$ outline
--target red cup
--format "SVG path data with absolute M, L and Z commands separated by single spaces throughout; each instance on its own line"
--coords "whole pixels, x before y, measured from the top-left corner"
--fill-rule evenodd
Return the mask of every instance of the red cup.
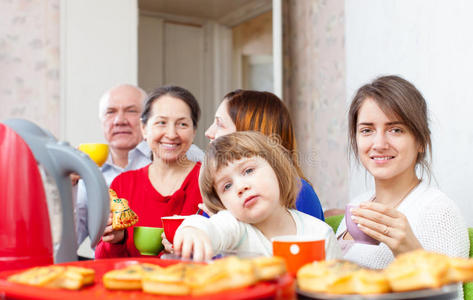
M 285 259 L 287 269 L 290 274 L 295 277 L 297 275 L 297 271 L 304 265 L 316 261 L 325 260 L 325 240 L 309 236 L 301 236 L 292 235 L 288 236 L 281 236 L 272 238 L 273 254 L 275 256 L 279 256 Z
M 178 228 L 187 216 L 180 216 L 177 215 L 173 216 L 163 217 L 161 218 L 164 231 L 167 240 L 172 244 L 175 233 Z

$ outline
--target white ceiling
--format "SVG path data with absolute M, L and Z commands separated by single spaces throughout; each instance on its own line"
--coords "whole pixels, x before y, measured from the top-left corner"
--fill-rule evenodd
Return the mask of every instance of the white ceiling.
M 138 0 L 139 9 L 142 11 L 151 12 L 155 12 L 189 16 L 216 20 L 231 13 L 241 7 L 246 5 L 251 2 L 255 2 L 255 0 Z

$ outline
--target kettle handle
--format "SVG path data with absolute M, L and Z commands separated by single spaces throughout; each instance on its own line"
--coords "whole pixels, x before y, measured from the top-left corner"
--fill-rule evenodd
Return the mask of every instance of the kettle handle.
M 49 151 L 58 168 L 63 168 L 60 170 L 66 174 L 73 172 L 78 173 L 84 182 L 88 197 L 88 229 L 92 247 L 96 246 L 102 236 L 107 223 L 110 210 L 110 206 L 108 189 L 102 173 L 97 166 L 86 154 L 71 147 L 66 143 L 59 142 L 47 145 Z M 64 223 L 64 230 L 68 229 Z M 63 206 L 67 205 L 69 203 L 63 203 Z M 74 228 L 70 229 L 74 232 Z

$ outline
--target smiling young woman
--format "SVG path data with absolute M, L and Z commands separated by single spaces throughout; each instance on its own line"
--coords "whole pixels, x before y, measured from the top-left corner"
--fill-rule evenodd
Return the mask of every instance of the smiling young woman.
M 352 151 L 354 155 L 373 178 L 375 185 L 375 190 L 359 196 L 350 203 L 360 207 L 352 210 L 353 220 L 364 233 L 381 242 L 379 245 L 367 245 L 353 242 L 343 220 L 336 234 L 344 252 L 344 258 L 372 268 L 384 268 L 399 254 L 419 248 L 442 253 L 452 256 L 467 257 L 469 246 L 467 230 L 460 212 L 454 202 L 436 188 L 430 185 L 430 167 L 429 160 L 432 147 L 429 128 L 426 103 L 420 92 L 409 82 L 397 76 L 386 76 L 378 78 L 372 82 L 361 87 L 357 92 L 351 104 L 349 112 L 349 134 Z

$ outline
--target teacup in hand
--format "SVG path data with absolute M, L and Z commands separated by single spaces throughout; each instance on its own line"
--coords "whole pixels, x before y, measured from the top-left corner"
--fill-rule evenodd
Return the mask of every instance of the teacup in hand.
M 289 235 L 287 236 L 281 236 L 272 238 L 273 254 L 275 256 L 279 256 L 285 259 L 288 272 L 293 276 L 296 276 L 298 270 L 304 265 L 316 261 L 325 260 L 325 240 L 309 236 L 303 236 Z
M 163 249 L 162 240 L 161 236 L 163 232 L 163 228 L 138 226 L 133 227 L 133 238 L 135 246 L 139 252 L 143 255 L 156 255 Z
M 378 245 L 380 242 L 361 231 L 361 230 L 353 220 L 352 218 L 351 209 L 359 206 L 355 205 L 348 204 L 346 207 L 345 212 L 345 220 L 348 233 L 349 233 L 355 242 L 359 243 L 375 245 Z
M 175 233 L 178 228 L 184 220 L 186 216 L 174 215 L 176 216 L 161 217 L 165 235 L 167 240 L 172 244 Z
M 83 152 L 89 155 L 90 158 L 100 167 L 104 164 L 107 159 L 109 150 L 109 148 L 108 144 L 98 143 L 84 143 L 79 145 L 78 149 Z

